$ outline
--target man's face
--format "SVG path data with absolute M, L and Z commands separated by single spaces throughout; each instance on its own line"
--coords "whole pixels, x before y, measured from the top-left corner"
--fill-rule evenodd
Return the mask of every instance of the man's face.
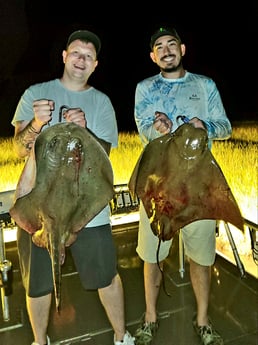
M 79 40 L 75 40 L 69 45 L 68 49 L 63 51 L 63 61 L 65 65 L 65 69 L 75 77 L 81 78 L 89 77 L 94 71 L 98 63 L 96 52 L 94 45 L 90 42 L 87 43 Z
M 153 50 L 150 54 L 151 59 L 155 63 L 160 67 L 161 71 L 170 72 L 176 71 L 181 65 L 182 61 L 182 57 L 185 53 L 185 45 L 180 43 L 174 36 L 165 35 L 158 38 L 154 43 Z

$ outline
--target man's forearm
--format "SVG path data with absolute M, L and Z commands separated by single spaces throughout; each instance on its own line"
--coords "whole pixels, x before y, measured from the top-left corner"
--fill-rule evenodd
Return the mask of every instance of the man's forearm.
M 14 146 L 17 153 L 20 157 L 24 157 L 28 155 L 30 152 L 34 144 L 36 139 L 40 132 L 41 131 L 36 130 L 34 126 L 33 125 L 33 119 L 28 125 L 14 136 Z

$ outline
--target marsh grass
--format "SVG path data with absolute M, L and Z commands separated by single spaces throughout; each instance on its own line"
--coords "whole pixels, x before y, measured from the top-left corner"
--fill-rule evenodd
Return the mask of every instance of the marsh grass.
M 257 223 L 257 198 L 258 186 L 257 171 L 258 167 L 257 162 L 257 142 L 251 140 L 244 143 L 231 141 L 215 142 L 212 149 L 212 153 L 220 166 L 227 181 L 236 199 L 245 218 Z
M 12 138 L 0 138 L 0 192 L 16 189 L 15 188 L 18 180 L 24 166 L 25 160 L 18 158 L 15 152 L 13 147 Z
M 114 185 L 123 184 L 127 184 L 132 173 L 134 167 L 142 151 L 142 145 L 139 137 L 137 133 L 133 132 L 123 132 L 119 134 L 119 138 L 118 147 L 111 150 L 110 157 L 114 171 Z

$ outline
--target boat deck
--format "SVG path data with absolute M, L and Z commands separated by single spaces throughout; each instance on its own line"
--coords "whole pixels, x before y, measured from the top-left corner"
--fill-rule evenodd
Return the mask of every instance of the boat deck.
M 209 314 L 218 331 L 223 337 L 226 345 L 258 345 L 258 280 L 253 276 L 247 273 L 245 278 L 241 278 L 238 267 L 218 255 L 212 271 L 212 280 L 210 306 Z M 66 259 L 62 271 L 61 308 L 58 314 L 53 303 L 48 333 L 51 340 L 51 345 L 65 344 L 88 345 L 113 345 L 113 332 L 96 292 L 83 290 L 77 273 L 68 250 Z M 179 240 L 175 238 L 170 254 L 165 263 L 164 274 L 165 289 L 161 289 L 158 305 L 158 309 L 160 317 L 160 326 L 152 345 L 196 345 L 200 343 L 193 329 L 191 321 L 195 310 L 195 301 L 189 277 L 189 267 L 186 259 L 183 273 L 179 261 Z M 125 294 L 127 329 L 133 334 L 137 327 L 145 308 L 143 281 L 143 264 L 137 255 L 136 250 L 137 235 L 138 229 L 137 223 L 129 223 L 121 226 L 115 226 L 113 230 L 114 237 L 117 247 L 119 270 L 123 281 Z M 25 294 L 22 286 L 17 254 L 16 242 L 6 243 L 6 258 L 12 263 L 11 288 L 7 289 L 6 296 L 10 319 L 6 322 L 0 314 L 0 345 L 31 345 L 33 338 L 25 306 Z

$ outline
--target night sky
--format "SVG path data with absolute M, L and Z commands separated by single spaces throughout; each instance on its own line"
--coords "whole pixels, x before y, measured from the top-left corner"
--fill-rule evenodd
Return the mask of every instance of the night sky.
M 231 121 L 257 120 L 258 108 L 258 52 L 258 0 L 247 0 L 238 5 L 234 4 L 230 9 L 226 2 L 220 0 L 212 2 L 207 1 L 158 2 L 154 6 L 149 2 L 139 2 L 139 10 L 133 3 L 121 2 L 117 8 L 110 1 L 103 5 L 99 2 L 89 4 L 85 1 L 72 1 L 65 5 L 64 1 L 36 0 L 0 0 L 1 7 L 0 16 L 0 113 L 1 119 L 0 136 L 13 136 L 13 128 L 10 123 L 20 97 L 26 88 L 32 84 L 61 76 L 63 69 L 61 53 L 71 32 L 78 29 L 86 29 L 94 31 L 101 38 L 102 46 L 97 69 L 90 78 L 89 83 L 104 92 L 110 97 L 116 111 L 119 131 L 130 131 L 136 129 L 133 116 L 134 95 L 136 83 L 144 78 L 159 72 L 158 68 L 149 58 L 149 42 L 151 34 L 160 26 L 165 25 L 174 26 L 186 45 L 186 55 L 184 59 L 184 66 L 187 70 L 212 77 L 219 88 L 226 111 Z

